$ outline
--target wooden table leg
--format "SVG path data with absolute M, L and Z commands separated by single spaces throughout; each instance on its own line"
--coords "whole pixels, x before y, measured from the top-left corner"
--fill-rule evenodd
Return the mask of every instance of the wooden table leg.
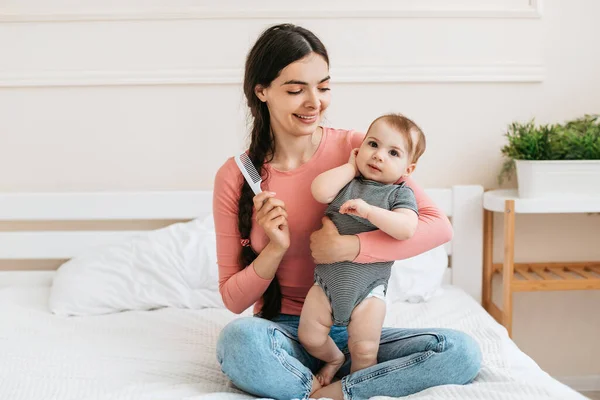
M 503 317 L 503 324 L 507 330 L 510 337 L 512 337 L 512 284 L 514 273 L 514 237 L 515 223 L 514 200 L 505 200 L 504 225 L 504 248 L 503 271 L 503 307 L 502 311 Z
M 492 267 L 493 261 L 493 212 L 489 210 L 484 210 L 484 237 L 483 260 L 483 282 L 482 287 L 483 307 L 489 312 L 492 294 L 492 285 L 493 271 Z

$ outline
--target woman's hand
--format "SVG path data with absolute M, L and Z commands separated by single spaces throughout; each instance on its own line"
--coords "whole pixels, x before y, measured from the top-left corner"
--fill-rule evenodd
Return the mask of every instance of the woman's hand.
M 359 151 L 359 148 L 354 148 L 351 152 L 348 162 L 348 164 L 352 165 L 355 171 L 355 176 L 358 176 L 359 174 L 358 168 L 356 162 L 356 158 Z
M 312 256 L 316 264 L 327 264 L 344 261 L 352 261 L 358 256 L 360 249 L 360 244 L 358 236 L 354 235 L 340 235 L 336 227 L 329 218 L 323 217 L 322 221 L 323 227 L 310 235 L 310 247 Z
M 367 219 L 372 206 L 367 203 L 361 199 L 352 199 L 347 201 L 340 207 L 339 212 L 342 214 L 347 214 L 357 216 L 362 218 Z
M 264 191 L 253 198 L 254 206 L 256 210 L 256 219 L 258 223 L 263 229 L 270 240 L 271 246 L 275 246 L 278 250 L 285 252 L 290 247 L 290 239 L 287 216 L 284 202 L 274 197 L 276 193 Z

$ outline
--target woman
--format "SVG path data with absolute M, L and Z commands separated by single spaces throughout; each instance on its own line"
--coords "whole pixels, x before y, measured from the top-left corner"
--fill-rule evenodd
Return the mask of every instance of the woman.
M 340 379 L 322 388 L 314 375 L 323 363 L 308 354 L 298 342 L 297 329 L 304 298 L 312 285 L 315 264 L 351 260 L 364 263 L 409 258 L 449 241 L 452 235 L 451 226 L 420 187 L 408 178 L 407 183 L 414 190 L 419 209 L 419 224 L 413 239 L 398 241 L 380 231 L 345 236 L 339 235 L 332 222 L 322 217 L 325 207 L 312 198 L 310 187 L 313 179 L 322 172 L 347 162 L 351 149 L 359 147 L 364 135 L 354 132 L 320 127 L 319 122 L 330 102 L 329 61 L 325 47 L 313 33 L 300 27 L 285 24 L 269 28 L 262 34 L 248 54 L 245 71 L 244 90 L 253 120 L 249 156 L 263 177 L 263 192 L 255 197 L 231 158 L 219 169 L 215 181 L 213 208 L 217 238 L 220 290 L 224 302 L 229 310 L 239 314 L 254 303 L 255 317 L 235 319 L 222 330 L 217 347 L 217 357 L 223 371 L 238 388 L 258 396 L 280 399 L 330 397 L 336 399 L 366 399 L 376 395 L 403 396 L 437 385 L 470 383 L 479 372 L 481 355 L 477 344 L 465 333 L 444 329 L 383 329 L 376 365 L 350 374 L 348 358 L 338 373 Z M 346 356 L 348 336 L 345 328 L 333 326 L 330 335 Z

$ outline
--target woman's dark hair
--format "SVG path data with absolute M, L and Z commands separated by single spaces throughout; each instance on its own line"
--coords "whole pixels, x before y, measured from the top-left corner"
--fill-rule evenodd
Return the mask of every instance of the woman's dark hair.
M 257 170 L 261 175 L 264 182 L 268 180 L 267 172 L 263 164 L 270 162 L 275 152 L 275 144 L 271 129 L 269 111 L 266 103 L 261 101 L 255 94 L 257 84 L 267 88 L 279 75 L 282 69 L 294 62 L 303 58 L 313 52 L 323 57 L 329 65 L 329 60 L 327 52 L 321 41 L 310 31 L 301 27 L 290 24 L 280 24 L 269 28 L 263 32 L 248 54 L 245 65 L 245 72 L 243 88 L 252 119 L 249 152 L 249 156 Z M 249 239 L 252 226 L 253 200 L 254 194 L 250 187 L 244 180 L 239 201 L 238 228 L 242 239 Z M 266 319 L 272 319 L 280 314 L 281 308 L 281 289 L 276 276 L 263 295 L 263 306 L 259 316 Z M 242 265 L 249 266 L 258 255 L 248 246 L 243 246 L 240 255 L 240 261 Z

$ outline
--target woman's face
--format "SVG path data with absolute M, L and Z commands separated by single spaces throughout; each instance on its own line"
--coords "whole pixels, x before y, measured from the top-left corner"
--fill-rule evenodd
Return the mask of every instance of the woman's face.
M 270 113 L 270 120 L 273 131 L 276 135 L 304 136 L 313 134 L 317 128 L 324 112 L 329 105 L 331 96 L 329 86 L 329 67 L 324 58 L 314 52 L 303 58 L 286 66 L 275 80 L 267 87 L 257 86 L 254 91 L 261 101 L 266 102 Z

